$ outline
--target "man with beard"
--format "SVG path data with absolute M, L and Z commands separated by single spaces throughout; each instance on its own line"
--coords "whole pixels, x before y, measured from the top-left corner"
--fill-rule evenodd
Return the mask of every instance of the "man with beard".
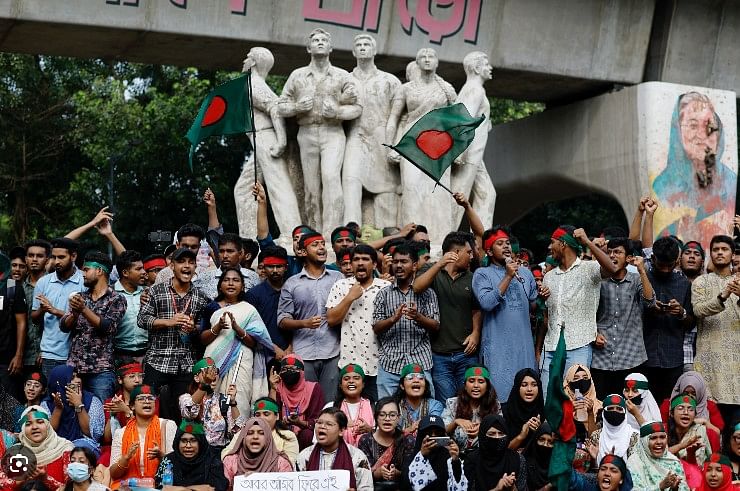
M 500 402 L 506 402 L 516 373 L 525 368 L 537 369 L 532 339 L 529 314 L 532 305 L 539 295 L 534 277 L 528 268 L 522 267 L 512 256 L 510 237 L 508 231 L 498 226 L 485 232 L 483 236 L 483 248 L 490 261 L 487 267 L 478 268 L 472 278 L 472 291 L 482 311 L 483 323 L 481 349 L 482 362 L 495 376 L 492 381 Z
M 416 251 L 410 244 L 404 243 L 395 247 L 392 256 L 396 284 L 388 285 L 379 292 L 374 301 L 373 320 L 373 328 L 379 344 L 379 363 L 377 383 L 379 398 L 393 396 L 399 385 L 400 375 L 403 367 L 411 363 L 420 364 L 426 374 L 430 373 L 433 363 L 430 334 L 438 331 L 440 327 L 437 296 L 432 289 L 428 289 L 419 294 L 415 293 L 412 287 L 412 283 L 417 270 L 418 258 Z M 432 397 L 434 394 L 432 380 L 427 377 L 427 384 L 431 387 Z
M 211 299 L 215 299 L 218 293 L 217 288 L 218 282 L 220 278 L 222 270 L 229 268 L 239 268 L 244 278 L 244 290 L 247 291 L 257 284 L 259 280 L 257 273 L 250 269 L 242 268 L 239 266 L 244 255 L 244 247 L 241 239 L 237 234 L 231 233 L 225 233 L 219 236 L 218 245 L 218 252 L 220 269 L 217 268 L 206 271 L 198 275 L 193 284 Z
M 740 318 L 740 307 L 737 302 L 740 295 L 740 280 L 732 275 L 731 261 L 734 245 L 733 239 L 729 236 L 719 235 L 713 237 L 710 244 L 710 256 L 715 271 L 699 276 L 692 285 L 692 301 L 698 329 L 695 364 L 696 370 L 702 374 L 708 385 L 711 394 L 720 404 L 735 405 L 735 410 L 740 403 L 740 364 L 737 357 L 740 352 L 740 330 L 737 325 Z
M 278 325 L 285 330 L 293 331 L 293 351 L 304 360 L 306 379 L 313 382 L 319 382 L 326 400 L 333 400 L 337 388 L 339 369 L 339 333 L 327 323 L 325 308 L 329 292 L 334 283 L 344 277 L 340 272 L 328 270 L 325 265 L 327 256 L 325 241 L 321 233 L 310 231 L 300 237 L 297 253 L 304 257 L 304 267 L 300 273 L 288 279 L 281 291 L 278 312 Z
M 591 367 L 592 378 L 599 399 L 604 399 L 607 395 L 621 393 L 626 376 L 635 371 L 647 358 L 643 337 L 642 309 L 652 306 L 655 301 L 655 295 L 648 278 L 644 260 L 641 256 L 634 255 L 629 239 L 619 237 L 608 240 L 607 252 L 613 263 L 618 269 L 615 275 L 602 281 L 599 307 L 597 313 L 597 324 L 598 334 L 595 342 Z M 627 264 L 635 266 L 639 273 L 627 272 Z
M 43 327 L 40 345 L 42 362 L 41 367 L 43 374 L 48 378 L 53 367 L 66 364 L 70 349 L 69 334 L 60 330 L 60 319 L 68 311 L 70 295 L 84 291 L 83 277 L 82 272 L 75 267 L 74 262 L 77 256 L 78 242 L 72 239 L 64 238 L 57 238 L 52 241 L 51 259 L 54 265 L 54 271 L 38 280 L 35 289 L 31 317 L 33 321 L 39 323 L 43 322 Z
M 365 391 L 371 400 L 377 400 L 377 390 L 376 379 L 378 372 L 379 349 L 373 327 L 373 304 L 380 290 L 390 285 L 390 282 L 374 277 L 374 273 L 377 262 L 377 251 L 367 244 L 359 244 L 349 253 L 354 277 L 340 279 L 332 287 L 329 293 L 327 304 L 327 322 L 332 327 L 341 326 L 341 345 L 338 366 L 344 367 L 349 364 L 356 364 L 362 367 L 365 374 Z
M 702 273 L 704 266 L 705 252 L 700 243 L 696 241 L 689 241 L 682 246 L 682 250 L 680 258 L 680 267 L 685 276 L 692 282 Z M 691 330 L 685 333 L 683 346 L 684 352 L 684 371 L 689 371 L 693 369 L 697 331 L 695 323 Z
M 209 300 L 200 290 L 192 285 L 192 280 L 196 266 L 196 253 L 191 247 L 181 247 L 173 253 L 170 268 L 173 278 L 163 283 L 156 283 L 149 290 L 149 300 L 141 305 L 137 321 L 138 326 L 149 331 L 149 345 L 144 359 L 145 383 L 152 386 L 157 392 L 162 386 L 169 386 L 169 396 L 161 396 L 162 415 L 179 421 L 179 411 L 177 405 L 177 396 L 186 392 L 192 380 L 192 369 L 194 362 L 196 335 L 196 322 L 200 321 L 201 312 Z
M 118 326 L 126 311 L 127 306 L 126 299 L 109 287 L 109 278 L 113 265 L 107 255 L 97 251 L 93 251 L 86 254 L 82 270 L 84 278 L 83 283 L 87 290 L 72 296 L 69 300 L 70 311 L 61 318 L 60 327 L 62 332 L 71 333 L 71 347 L 67 364 L 75 368 L 75 373 L 80 376 L 84 388 L 103 401 L 111 397 L 115 390 L 116 379 L 114 371 L 113 342 Z
M 246 301 L 255 307 L 268 330 L 275 349 L 275 359 L 277 363 L 292 351 L 291 345 L 292 333 L 278 327 L 277 319 L 279 302 L 281 289 L 285 283 L 288 263 L 288 258 L 286 248 L 272 245 L 263 249 L 259 256 L 258 262 L 263 265 L 266 276 L 265 280 L 249 290 L 246 295 Z
M 28 310 L 26 340 L 23 359 L 25 373 L 31 373 L 38 370 L 41 364 L 40 345 L 42 332 L 40 323 L 33 320 L 31 316 L 33 309 L 34 290 L 39 279 L 46 274 L 46 268 L 51 252 L 51 244 L 44 240 L 35 240 L 25 244 L 26 256 L 25 260 L 29 272 L 22 283 Z
M 674 270 L 680 251 L 678 241 L 671 237 L 662 237 L 653 243 L 652 267 L 648 272 L 648 278 L 656 295 L 656 302 L 653 308 L 645 309 L 643 315 L 643 334 L 648 359 L 640 371 L 648 378 L 652 392 L 657 401 L 661 401 L 669 396 L 672 388 L 683 370 L 684 351 L 683 346 L 685 332 L 690 329 L 693 323 L 693 314 L 691 302 L 691 283 L 682 273 Z
M 114 343 L 114 353 L 117 360 L 123 358 L 133 358 L 136 362 L 141 363 L 147 347 L 148 335 L 146 331 L 138 327 L 137 320 L 141 302 L 146 300 L 146 295 L 143 287 L 146 283 L 148 276 L 139 253 L 128 249 L 118 256 L 116 263 L 119 278 L 114 287 L 114 291 L 123 296 L 127 305 L 125 313 L 119 324 Z

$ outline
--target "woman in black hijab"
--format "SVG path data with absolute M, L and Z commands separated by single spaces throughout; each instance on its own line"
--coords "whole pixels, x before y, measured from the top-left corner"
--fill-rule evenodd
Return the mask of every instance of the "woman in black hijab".
M 431 438 L 438 437 L 445 437 L 445 424 L 440 416 L 429 415 L 424 417 L 420 421 L 412 460 L 404 465 L 405 469 L 403 476 L 405 488 L 415 491 L 461 491 L 470 489 L 459 458 L 459 448 L 452 438 L 447 438 L 447 445 L 441 445 Z
M 513 385 L 507 401 L 502 412 L 505 419 L 513 433 L 510 444 L 511 449 L 526 448 L 533 439 L 533 435 L 538 429 L 543 418 L 544 404 L 541 381 L 538 372 L 530 368 L 526 368 L 519 371 L 515 376 Z
M 465 474 L 468 479 L 468 490 L 473 491 L 488 491 L 495 488 L 500 484 L 505 488 L 517 489 L 519 491 L 527 490 L 527 470 L 525 458 L 513 450 L 509 449 L 510 437 L 510 430 L 505 420 L 500 415 L 488 415 L 482 420 L 479 431 L 479 447 L 468 454 L 465 463 Z
M 549 467 L 554 441 L 552 429 L 547 421 L 544 421 L 535 433 L 532 439 L 524 452 L 527 465 L 527 479 L 529 491 L 538 491 L 547 487 L 550 483 L 548 476 Z

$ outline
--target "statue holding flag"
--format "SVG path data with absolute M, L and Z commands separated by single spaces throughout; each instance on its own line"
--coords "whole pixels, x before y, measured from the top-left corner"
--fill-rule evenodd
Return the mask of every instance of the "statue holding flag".
M 390 114 L 386 128 L 386 142 L 394 142 L 399 123 L 404 112 L 407 112 L 406 129 L 411 128 L 419 119 L 432 110 L 453 104 L 457 96 L 453 87 L 436 74 L 438 60 L 435 50 L 428 48 L 422 48 L 417 52 L 416 61 L 420 71 L 419 77 L 402 85 L 394 96 Z M 436 244 L 441 244 L 444 237 L 453 228 L 452 217 L 452 209 L 449 196 L 439 190 L 433 193 L 437 184 L 425 177 L 423 171 L 410 162 L 402 160 L 400 164 L 401 168 L 402 198 L 400 223 L 425 222 L 428 228 L 431 241 Z M 446 170 L 437 183 L 450 188 L 450 171 Z M 424 139 L 434 139 L 434 133 L 426 133 Z M 393 156 L 388 157 L 394 162 Z

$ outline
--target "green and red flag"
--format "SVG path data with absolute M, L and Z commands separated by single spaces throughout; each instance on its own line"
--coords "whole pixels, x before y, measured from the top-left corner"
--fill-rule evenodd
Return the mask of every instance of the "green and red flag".
M 253 131 L 253 123 L 251 101 L 251 74 L 248 70 L 246 74 L 218 86 L 209 93 L 203 102 L 196 118 L 187 134 L 187 138 L 191 144 L 189 155 L 189 164 L 192 171 L 192 159 L 198 144 L 210 136 L 219 135 L 226 135 L 244 133 Z
M 553 429 L 556 435 L 553 451 L 551 457 L 549 469 L 549 478 L 555 489 L 559 491 L 564 491 L 568 488 L 576 446 L 575 438 L 576 434 L 573 403 L 563 389 L 563 376 L 566 363 L 566 346 L 564 334 L 564 329 L 561 329 L 558 345 L 549 367 L 549 374 L 547 396 L 544 412 L 547 420 Z
M 471 116 L 464 104 L 458 103 L 430 111 L 420 118 L 408 131 L 395 146 L 387 145 L 398 153 L 442 186 L 439 182 L 444 173 L 458 156 L 467 149 L 474 138 L 476 129 L 485 119 L 485 115 L 477 118 Z

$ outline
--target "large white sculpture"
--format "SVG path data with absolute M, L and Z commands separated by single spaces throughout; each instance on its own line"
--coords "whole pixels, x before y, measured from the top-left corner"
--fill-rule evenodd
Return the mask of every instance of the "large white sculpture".
M 475 51 L 466 55 L 463 60 L 463 65 L 467 78 L 466 82 L 461 89 L 456 101 L 464 104 L 471 115 L 477 117 L 483 114 L 487 120 L 476 129 L 474 140 L 462 155 L 455 162 L 452 169 L 451 179 L 452 191 L 461 192 L 468 197 L 471 204 L 480 217 L 485 227 L 492 227 L 496 195 L 494 187 L 484 162 L 483 158 L 489 132 L 492 126 L 490 120 L 490 104 L 485 92 L 483 84 L 492 78 L 492 67 L 486 54 L 479 51 Z M 459 226 L 463 216 L 464 210 L 460 207 L 452 203 L 453 227 Z
M 244 73 L 252 67 L 251 83 L 256 139 L 256 147 L 253 140 L 258 166 L 258 178 L 266 188 L 269 195 L 274 216 L 278 226 L 283 233 L 287 233 L 297 224 L 301 223 L 301 219 L 295 190 L 293 186 L 287 163 L 283 157 L 287 144 L 285 122 L 279 114 L 277 105 L 278 97 L 267 84 L 265 80 L 274 63 L 274 57 L 268 49 L 261 47 L 254 47 L 249 52 L 243 64 Z M 234 191 L 240 234 L 245 237 L 252 237 L 256 235 L 256 203 L 252 197 L 251 190 L 255 180 L 254 167 L 251 162 L 247 162 L 235 186 Z
M 297 138 L 299 144 L 304 180 L 306 218 L 309 225 L 320 231 L 329 231 L 343 222 L 343 198 L 341 172 L 346 140 L 342 122 L 359 117 L 363 109 L 357 102 L 357 91 L 347 71 L 330 65 L 329 56 L 332 50 L 330 33 L 320 28 L 312 31 L 308 37 L 307 51 L 312 56 L 308 66 L 297 69 L 291 73 L 282 92 L 278 105 L 281 117 L 296 117 L 299 128 Z
M 377 68 L 373 60 L 377 52 L 375 39 L 367 34 L 360 34 L 354 37 L 353 54 L 358 63 L 350 75 L 358 91 L 358 101 L 362 108 L 362 115 L 351 123 L 348 132 L 342 175 L 344 199 L 344 223 L 354 221 L 361 224 L 365 223 L 362 214 L 363 189 L 373 197 L 373 224 L 377 227 L 397 226 L 400 183 L 400 173 L 397 165 L 390 163 L 386 157 L 387 152 L 382 145 L 385 141 L 385 126 L 390 114 L 393 95 L 401 87 L 401 82 L 394 76 Z
M 456 96 L 454 88 L 436 74 L 438 60 L 435 50 L 428 48 L 422 48 L 417 52 L 416 63 L 420 71 L 418 79 L 414 78 L 402 85 L 394 97 L 390 114 L 386 128 L 386 141 L 398 142 L 397 135 L 405 133 L 418 119 L 431 110 L 454 103 Z M 440 244 L 447 233 L 458 225 L 452 223 L 452 209 L 450 205 L 451 198 L 447 192 L 440 188 L 435 190 L 436 183 L 408 161 L 401 159 L 402 201 L 400 223 L 422 223 L 427 226 L 432 243 Z M 442 176 L 440 183 L 450 187 L 450 169 Z M 408 115 L 403 127 L 398 128 L 404 111 Z M 394 155 L 389 154 L 389 160 L 395 161 Z

